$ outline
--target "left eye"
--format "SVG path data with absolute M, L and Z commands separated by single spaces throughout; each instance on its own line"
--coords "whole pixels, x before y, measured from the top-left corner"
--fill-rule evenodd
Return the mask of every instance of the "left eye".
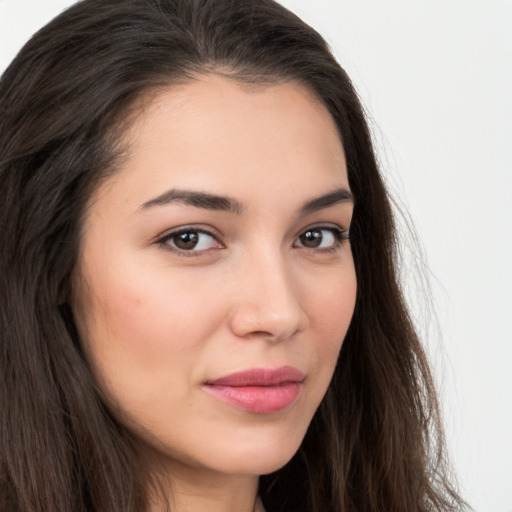
M 312 228 L 303 232 L 297 239 L 294 245 L 296 246 L 317 249 L 326 249 L 335 248 L 344 238 L 344 233 L 342 230 L 335 228 Z
M 172 233 L 165 237 L 161 242 L 176 250 L 180 251 L 195 252 L 204 251 L 216 247 L 220 247 L 220 245 L 213 235 L 203 231 L 189 229 L 178 232 Z

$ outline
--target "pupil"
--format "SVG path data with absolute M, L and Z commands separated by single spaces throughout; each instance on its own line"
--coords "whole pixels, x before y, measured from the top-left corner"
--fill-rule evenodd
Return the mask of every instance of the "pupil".
M 301 242 L 303 246 L 310 247 L 318 247 L 322 240 L 322 234 L 320 230 L 312 230 L 304 233 L 301 237 Z
M 193 232 L 183 233 L 178 235 L 175 241 L 176 246 L 181 249 L 193 249 L 196 245 L 198 241 L 198 234 Z

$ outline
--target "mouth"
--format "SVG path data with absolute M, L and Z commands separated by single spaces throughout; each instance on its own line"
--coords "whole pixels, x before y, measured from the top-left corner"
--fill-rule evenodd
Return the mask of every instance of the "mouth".
M 256 368 L 227 375 L 214 380 L 207 381 L 203 384 L 203 388 L 216 398 L 223 402 L 245 411 L 260 414 L 271 414 L 284 410 L 293 404 L 301 393 L 305 376 L 298 369 L 288 366 L 275 369 Z

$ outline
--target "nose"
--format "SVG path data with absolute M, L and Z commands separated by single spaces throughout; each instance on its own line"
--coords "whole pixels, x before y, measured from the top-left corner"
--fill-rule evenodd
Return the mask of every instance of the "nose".
M 240 275 L 236 282 L 236 290 L 233 294 L 233 305 L 230 317 L 230 326 L 233 333 L 238 337 L 247 338 L 259 337 L 274 341 L 280 341 L 285 340 L 306 329 L 309 321 L 300 297 L 300 285 L 293 276 L 293 271 L 280 254 L 273 255 L 269 252 L 261 253 L 237 269 Z

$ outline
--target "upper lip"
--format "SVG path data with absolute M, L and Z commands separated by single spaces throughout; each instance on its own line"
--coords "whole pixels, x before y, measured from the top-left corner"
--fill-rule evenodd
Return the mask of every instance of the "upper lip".
M 301 371 L 296 368 L 289 366 L 284 366 L 276 369 L 264 368 L 254 368 L 229 374 L 213 380 L 209 380 L 204 384 L 209 385 L 238 387 L 251 386 L 275 386 L 290 382 L 302 382 L 305 376 Z

